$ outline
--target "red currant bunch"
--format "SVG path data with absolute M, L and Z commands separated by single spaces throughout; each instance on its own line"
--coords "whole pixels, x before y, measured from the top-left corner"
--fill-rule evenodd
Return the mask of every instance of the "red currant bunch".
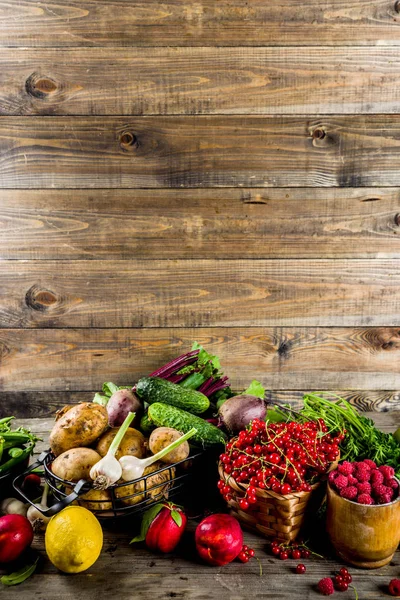
M 306 559 L 310 557 L 311 552 L 307 546 L 303 543 L 299 543 L 295 542 L 287 544 L 279 541 L 280 540 L 274 540 L 271 544 L 271 550 L 272 554 L 282 560 L 286 560 L 290 558 L 297 560 L 301 558 Z
M 237 557 L 239 561 L 243 563 L 247 563 L 251 558 L 255 557 L 255 553 L 254 549 L 250 548 L 246 545 L 243 545 L 243 546 L 240 552 Z
M 219 456 L 226 475 L 232 476 L 237 483 L 247 486 L 245 496 L 239 500 L 239 508 L 245 511 L 257 502 L 257 490 L 271 490 L 276 493 L 285 495 L 298 491 L 308 492 L 312 491 L 312 484 L 321 474 L 326 472 L 332 462 L 336 460 L 339 454 L 339 445 L 344 437 L 344 432 L 334 436 L 330 434 L 323 419 L 301 423 L 294 422 L 274 423 L 269 424 L 255 418 L 247 429 L 241 431 L 237 437 L 231 439 L 226 445 L 225 452 Z M 230 500 L 231 489 L 223 480 L 218 486 L 224 498 Z
M 352 577 L 351 575 L 345 567 L 344 567 L 340 569 L 340 571 L 334 576 L 333 580 L 336 590 L 341 591 L 347 591 L 350 583 L 352 582 Z

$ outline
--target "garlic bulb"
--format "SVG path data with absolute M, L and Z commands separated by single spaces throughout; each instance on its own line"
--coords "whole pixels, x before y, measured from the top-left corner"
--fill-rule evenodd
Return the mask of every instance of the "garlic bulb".
M 106 455 L 91 468 L 90 472 L 90 476 L 94 481 L 93 488 L 101 490 L 107 489 L 111 485 L 117 482 L 121 478 L 122 472 L 122 468 L 115 455 L 122 440 L 130 424 L 135 417 L 135 413 L 129 412 L 118 432 L 111 444 Z
M 26 515 L 32 526 L 35 533 L 45 530 L 50 519 L 50 518 L 41 513 L 36 506 L 30 506 L 28 510 Z M 46 482 L 44 489 L 42 497 L 40 502 L 37 506 L 41 509 L 46 510 L 48 507 L 47 503 L 47 499 L 49 488 L 48 484 Z
M 0 512 L 6 515 L 11 514 L 18 514 L 26 517 L 28 508 L 28 506 L 21 501 L 15 498 L 5 498 L 1 503 L 0 508 Z

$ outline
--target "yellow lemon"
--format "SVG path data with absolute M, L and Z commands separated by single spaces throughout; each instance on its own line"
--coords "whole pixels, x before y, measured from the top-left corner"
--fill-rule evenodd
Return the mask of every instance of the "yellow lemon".
M 51 518 L 47 526 L 45 537 L 45 548 L 50 561 L 60 570 L 66 573 L 76 573 L 84 571 L 96 562 L 100 554 L 103 543 L 103 533 L 99 522 L 89 510 L 79 506 L 69 506 Z

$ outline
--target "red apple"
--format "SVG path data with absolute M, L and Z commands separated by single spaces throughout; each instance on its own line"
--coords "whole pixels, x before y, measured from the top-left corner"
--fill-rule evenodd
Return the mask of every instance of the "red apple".
M 28 519 L 23 516 L 16 514 L 13 514 L 0 517 L 0 563 L 5 563 L 10 562 L 18 558 L 22 553 L 32 542 L 34 534 L 33 529 Z
M 221 566 L 232 562 L 237 556 L 241 550 L 243 545 L 243 534 L 239 522 L 232 516 L 225 514 L 213 514 L 203 520 L 196 528 L 195 537 L 196 546 L 198 553 L 202 559 L 212 565 Z

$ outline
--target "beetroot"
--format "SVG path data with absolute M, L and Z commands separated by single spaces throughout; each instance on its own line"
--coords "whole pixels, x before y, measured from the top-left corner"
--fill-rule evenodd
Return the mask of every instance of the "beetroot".
M 267 410 L 265 401 L 258 397 L 246 394 L 236 396 L 232 397 L 225 401 L 219 409 L 219 416 L 228 430 L 232 433 L 236 433 L 246 428 L 249 423 L 255 419 L 265 421 Z
M 34 534 L 32 526 L 26 517 L 16 514 L 11 514 L 0 517 L 0 563 L 7 563 L 17 559 L 28 546 L 32 543 Z

